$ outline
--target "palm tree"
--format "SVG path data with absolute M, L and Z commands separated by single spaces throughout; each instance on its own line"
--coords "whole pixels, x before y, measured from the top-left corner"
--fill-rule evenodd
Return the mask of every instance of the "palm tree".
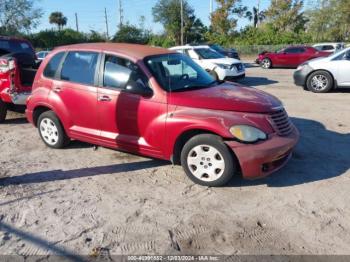
M 264 11 L 259 11 L 258 8 L 254 7 L 253 8 L 253 12 L 249 11 L 246 12 L 244 16 L 250 20 L 248 21 L 253 21 L 253 26 L 256 28 L 258 25 L 260 23 L 266 18 L 265 13 Z
M 55 24 L 57 25 L 59 30 L 61 30 L 67 23 L 68 19 L 61 13 L 63 12 L 54 12 L 50 14 L 49 20 L 50 24 Z

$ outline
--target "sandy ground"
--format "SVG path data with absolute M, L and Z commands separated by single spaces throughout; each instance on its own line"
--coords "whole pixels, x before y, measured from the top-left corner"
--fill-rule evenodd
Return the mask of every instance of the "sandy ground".
M 304 91 L 292 83 L 293 70 L 285 69 L 264 70 L 251 66 L 247 70 L 247 78 L 242 82 L 271 93 L 280 98 L 301 133 L 301 139 L 291 160 L 285 168 L 266 179 L 250 182 L 237 177 L 226 188 L 208 188 L 195 185 L 187 179 L 181 167 L 174 167 L 165 162 L 143 158 L 102 148 L 95 151 L 92 145 L 76 142 L 64 150 L 53 150 L 45 147 L 36 130 L 19 114 L 10 114 L 10 119 L 0 127 L 0 254 L 18 254 L 22 256 L 41 254 L 93 254 L 102 251 L 108 254 L 337 254 L 350 254 L 350 102 L 350 90 L 345 90 L 319 95 Z

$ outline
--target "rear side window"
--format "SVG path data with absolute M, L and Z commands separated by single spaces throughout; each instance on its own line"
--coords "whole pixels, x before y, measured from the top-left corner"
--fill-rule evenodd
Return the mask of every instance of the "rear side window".
M 44 70 L 44 76 L 48 78 L 54 78 L 55 76 L 61 61 L 64 55 L 64 51 L 53 56 L 49 62 L 46 66 Z
M 95 74 L 97 65 L 98 56 L 99 54 L 95 52 L 80 52 L 74 51 L 76 52 L 69 52 L 62 66 L 61 77 L 62 80 L 83 84 L 88 85 L 94 85 Z
M 327 51 L 334 50 L 334 47 L 331 45 L 326 45 L 322 47 L 322 50 Z
M 304 48 L 294 47 L 292 48 L 288 48 L 284 51 L 287 53 L 294 54 L 301 53 L 305 52 L 305 49 Z
M 14 40 L 0 40 L 0 52 L 3 53 L 23 53 L 34 54 L 34 50 L 32 48 L 28 43 L 24 41 Z

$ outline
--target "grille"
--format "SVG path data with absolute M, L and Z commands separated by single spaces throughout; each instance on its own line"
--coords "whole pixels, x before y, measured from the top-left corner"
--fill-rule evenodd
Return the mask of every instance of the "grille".
M 288 135 L 292 132 L 293 128 L 293 126 L 286 111 L 284 109 L 280 109 L 280 110 L 274 112 L 270 114 L 270 119 L 273 126 L 279 135 L 283 136 L 287 136 Z
M 236 68 L 236 69 L 238 72 L 243 70 L 243 66 L 240 62 L 239 64 L 233 64 L 231 65 L 231 69 Z

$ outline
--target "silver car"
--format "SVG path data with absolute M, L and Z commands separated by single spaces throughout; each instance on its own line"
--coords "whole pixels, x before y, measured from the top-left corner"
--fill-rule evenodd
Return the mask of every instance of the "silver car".
M 297 86 L 302 86 L 306 89 L 316 93 L 325 93 L 335 88 L 340 87 L 350 87 L 350 48 L 348 48 L 343 50 L 328 57 L 314 59 L 306 62 L 299 66 L 294 73 L 294 81 Z

